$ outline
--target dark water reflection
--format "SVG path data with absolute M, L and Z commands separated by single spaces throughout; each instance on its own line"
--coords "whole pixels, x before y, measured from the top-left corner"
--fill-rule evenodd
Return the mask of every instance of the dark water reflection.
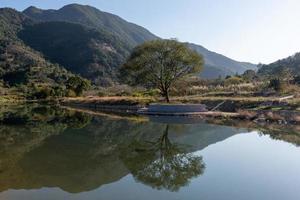
M 101 116 L 94 116 L 80 112 L 46 106 L 28 106 L 13 108 L 3 108 L 0 117 L 0 193 L 0 198 L 7 199 L 24 199 L 24 195 L 19 195 L 18 191 L 28 191 L 25 196 L 31 200 L 36 194 L 38 199 L 43 199 L 44 195 L 43 191 L 46 189 L 57 188 L 69 194 L 77 194 L 93 192 L 112 184 L 118 183 L 130 176 L 138 183 L 152 189 L 153 199 L 158 191 L 174 192 L 180 194 L 183 188 L 189 188 L 192 180 L 200 180 L 210 168 L 206 164 L 201 151 L 214 144 L 219 143 L 239 134 L 250 132 L 246 129 L 227 126 L 209 124 L 202 122 L 188 124 L 188 121 L 177 120 L 173 121 L 157 118 L 149 120 L 142 118 L 125 118 Z M 269 134 L 275 139 L 284 140 L 297 145 L 300 137 L 297 132 L 272 134 L 275 131 L 265 130 L 261 134 Z M 122 197 L 112 191 L 99 191 L 97 195 L 101 200 L 102 195 L 109 194 L 106 198 L 117 199 Z M 54 196 L 56 189 L 52 190 L 46 196 L 56 198 L 66 199 Z M 73 195 L 67 197 L 73 200 Z M 127 197 L 121 199 L 136 199 Z M 171 195 L 164 197 L 172 199 Z M 133 184 L 130 180 L 127 185 Z M 185 196 L 178 199 L 187 199 Z M 135 186 L 131 185 L 134 192 Z M 34 194 L 30 192 L 34 190 Z

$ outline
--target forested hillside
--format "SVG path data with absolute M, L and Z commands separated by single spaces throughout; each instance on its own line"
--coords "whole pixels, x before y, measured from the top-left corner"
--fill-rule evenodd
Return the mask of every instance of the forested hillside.
M 18 32 L 35 23 L 35 22 L 24 15 L 12 9 L 0 9 L 0 23 L 1 27 L 0 36 L 0 87 L 6 87 L 8 88 L 17 87 L 20 93 L 22 93 L 30 98 L 40 97 L 52 93 L 52 95 L 63 96 L 66 91 L 65 85 L 71 77 L 75 77 L 74 75 L 62 67 L 45 60 L 42 54 L 25 45 L 18 37 Z
M 1 87 L 18 87 L 23 86 L 23 90 L 30 88 L 38 91 L 46 87 L 50 86 L 50 93 L 54 87 L 61 94 L 61 86 L 65 89 L 68 80 L 76 74 L 78 78 L 83 77 L 91 81 L 94 85 L 109 86 L 119 82 L 117 76 L 120 66 L 122 66 L 135 46 L 147 41 L 159 38 L 144 28 L 128 22 L 117 16 L 109 13 L 103 12 L 90 6 L 86 6 L 75 4 L 70 4 L 58 10 L 43 10 L 33 7 L 28 8 L 22 13 L 10 8 L 0 9 L 0 69 Z M 248 69 L 255 69 L 255 65 L 235 61 L 224 56 L 210 51 L 199 45 L 189 44 L 190 48 L 195 50 L 204 57 L 205 62 L 205 66 L 201 76 L 205 78 L 215 78 L 222 76 L 231 75 L 237 73 L 242 73 Z
M 43 53 L 46 57 L 48 59 L 63 66 L 68 70 L 72 72 L 80 75 L 90 80 L 95 84 L 104 86 L 113 84 L 111 82 L 116 80 L 116 73 L 130 52 L 130 47 L 116 36 L 105 31 L 90 29 L 80 25 L 66 22 L 44 22 L 25 28 L 19 33 L 19 37 L 29 46 Z
M 44 10 L 34 7 L 30 7 L 22 12 L 34 20 L 45 22 L 52 21 L 59 21 L 76 23 L 88 27 L 95 29 L 102 32 L 107 32 L 119 39 L 124 44 L 128 47 L 127 51 L 131 51 L 136 45 L 143 43 L 147 41 L 159 38 L 144 28 L 140 26 L 130 23 L 115 15 L 101 11 L 93 7 L 74 4 L 65 6 L 58 10 Z M 206 78 L 217 78 L 220 76 L 224 77 L 228 75 L 232 75 L 237 73 L 241 74 L 247 70 L 256 70 L 256 65 L 249 63 L 239 62 L 226 57 L 222 55 L 208 50 L 200 45 L 192 44 L 188 44 L 191 48 L 195 50 L 204 57 L 205 63 L 204 71 L 201 73 L 201 77 Z M 112 65 L 110 68 L 114 69 L 119 66 Z M 110 42 L 111 47 L 115 45 L 115 42 Z M 102 66 L 107 67 L 105 63 L 100 62 Z M 119 57 L 124 57 L 123 53 L 120 53 Z M 107 71 L 105 68 L 103 71 Z
M 300 75 L 300 53 L 296 53 L 296 54 L 287 58 L 279 60 L 273 63 L 266 65 L 261 65 L 259 69 L 258 74 L 265 76 L 274 75 L 280 73 L 283 69 L 287 69 L 288 70 L 294 75 Z
M 82 5 L 76 4 L 69 4 L 58 10 L 45 10 L 39 9 L 35 7 L 30 7 L 22 12 L 32 18 L 39 21 L 64 21 L 69 22 L 76 23 L 103 31 L 104 30 L 113 34 L 117 36 L 124 42 L 128 44 L 132 47 L 147 41 L 159 38 L 151 33 L 149 31 L 142 27 L 132 23 L 130 23 L 115 15 L 109 13 L 103 12 L 93 7 L 89 6 Z

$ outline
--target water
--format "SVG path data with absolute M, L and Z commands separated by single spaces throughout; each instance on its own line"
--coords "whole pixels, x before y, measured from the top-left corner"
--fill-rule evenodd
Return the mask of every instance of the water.
M 222 199 L 255 200 L 259 199 L 266 200 L 299 200 L 300 173 L 300 132 L 295 128 L 291 130 L 275 126 L 258 129 L 239 124 L 241 128 L 230 126 L 211 124 L 203 121 L 180 118 L 146 118 L 98 114 L 97 116 L 75 111 L 34 105 L 25 107 L 9 108 L 1 108 L 0 145 L 0 199 L 11 200 L 19 199 L 24 200 L 56 199 L 123 200 L 183 199 L 192 200 L 204 199 L 209 200 Z

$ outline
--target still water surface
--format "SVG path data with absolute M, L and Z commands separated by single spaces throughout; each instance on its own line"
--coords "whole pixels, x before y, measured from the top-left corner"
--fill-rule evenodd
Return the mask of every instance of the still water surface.
M 229 200 L 259 200 L 300 200 L 300 172 L 300 134 L 296 131 L 284 131 L 276 129 L 268 129 L 258 130 L 211 124 L 201 121 L 193 121 L 185 119 L 122 117 L 107 115 L 93 116 L 85 113 L 56 108 L 36 106 L 8 108 L 1 108 L 0 145 L 0 200 L 46 200 L 50 199 L 75 200 L 87 199 L 92 200 L 147 200 L 160 199 L 197 200 L 201 199 L 212 200 L 222 199 Z

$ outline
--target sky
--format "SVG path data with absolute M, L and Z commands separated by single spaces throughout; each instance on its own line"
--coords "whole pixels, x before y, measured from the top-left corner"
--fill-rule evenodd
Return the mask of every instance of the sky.
M 118 15 L 126 20 L 145 27 L 153 33 L 163 38 L 176 38 L 183 42 L 190 42 L 202 45 L 210 50 L 227 56 L 236 60 L 257 63 L 262 63 L 267 64 L 288 56 L 300 51 L 300 0 L 0 0 L 0 7 L 11 7 L 18 10 L 22 10 L 32 5 L 44 9 L 57 9 L 65 5 L 72 3 L 76 3 L 93 6 L 103 11 L 109 12 Z

